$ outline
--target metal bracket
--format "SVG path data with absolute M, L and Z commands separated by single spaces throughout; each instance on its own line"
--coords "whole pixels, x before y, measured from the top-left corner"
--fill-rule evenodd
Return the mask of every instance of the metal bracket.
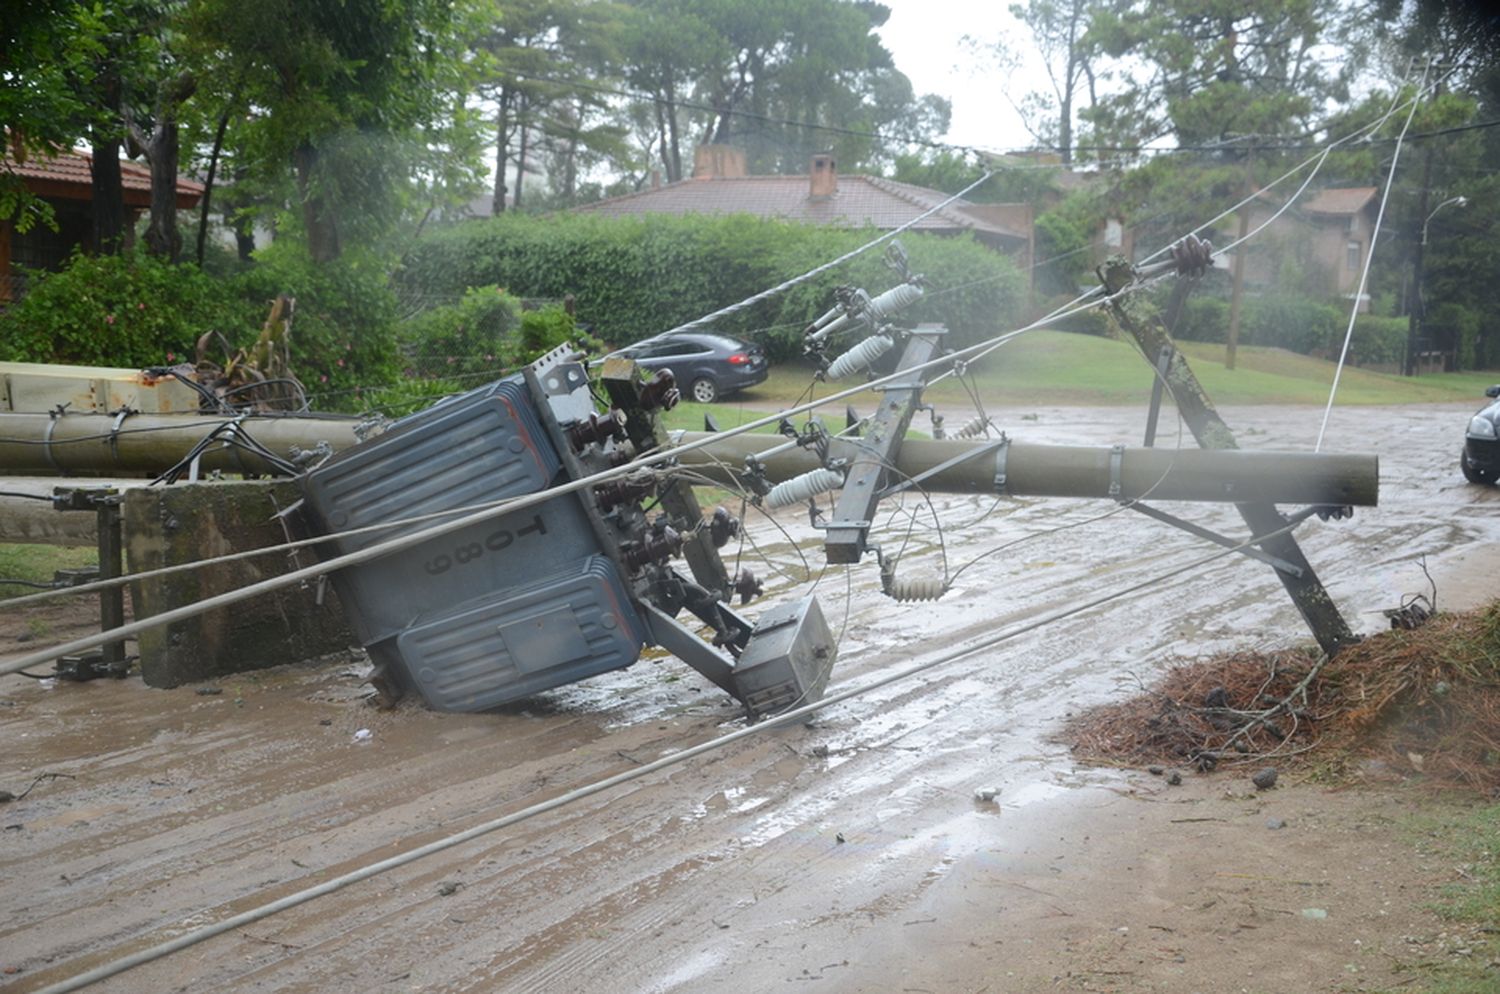
M 1155 367 L 1156 373 L 1153 379 L 1150 404 L 1143 443 L 1146 448 L 1154 446 L 1164 386 L 1175 350 L 1171 344 L 1164 344 L 1160 349 Z
M 876 498 L 882 500 L 916 486 L 935 475 L 968 461 L 984 455 L 997 448 L 1003 449 L 1010 441 L 1002 435 L 1000 439 L 980 445 L 967 452 L 949 459 L 933 467 L 914 476 L 907 478 L 880 491 Z M 997 473 L 997 486 L 1003 485 L 1003 473 L 1004 455 L 1003 450 L 999 457 Z
M 996 460 L 994 476 L 994 488 L 996 493 L 1005 494 L 1007 485 L 1007 458 L 1010 442 L 1009 438 L 1003 433 L 997 444 Z
M 1267 564 L 1281 572 L 1300 579 L 1305 573 L 1301 568 L 1283 559 L 1251 546 L 1237 548 L 1243 543 L 1140 502 L 1134 502 L 1125 505 L 1138 512 L 1226 548 L 1234 549 L 1247 556 Z
M 1121 444 L 1115 444 L 1111 449 L 1109 465 L 1109 484 L 1107 493 L 1109 498 L 1117 501 L 1122 491 L 1122 485 L 1121 481 L 1123 461 L 1125 446 Z

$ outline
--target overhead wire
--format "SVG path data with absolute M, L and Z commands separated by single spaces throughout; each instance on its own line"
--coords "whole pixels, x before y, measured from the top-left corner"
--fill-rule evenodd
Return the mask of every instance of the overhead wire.
M 1347 356 L 1361 300 L 1364 295 L 1370 269 L 1400 157 L 1402 141 L 1415 115 L 1417 103 L 1414 99 L 1396 144 L 1371 236 L 1352 303 L 1349 319 L 1316 441 L 1314 451 L 1320 451 Z M 1431 64 L 1422 76 L 1424 85 Z

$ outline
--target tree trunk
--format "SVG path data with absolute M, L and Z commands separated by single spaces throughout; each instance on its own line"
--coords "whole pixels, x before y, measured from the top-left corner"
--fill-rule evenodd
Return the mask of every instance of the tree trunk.
M 576 194 L 577 184 L 577 157 L 579 140 L 584 114 L 583 102 L 581 97 L 572 109 L 574 116 L 567 138 L 563 174 L 563 191 L 565 202 L 571 203 Z
M 324 263 L 337 259 L 342 252 L 336 219 L 328 207 L 326 199 L 316 191 L 315 173 L 319 155 L 316 147 L 304 141 L 293 153 L 293 163 L 296 174 L 309 253 L 314 262 Z
M 126 218 L 120 161 L 122 142 L 118 133 L 106 134 L 97 127 L 93 129 L 91 168 L 92 199 L 91 204 L 93 216 L 91 250 L 97 255 L 116 255 L 123 249 Z M 106 68 L 100 75 L 99 95 L 101 107 L 114 117 L 121 113 L 121 86 L 118 73 Z
M 118 138 L 106 138 L 96 130 L 91 152 L 92 218 L 91 251 L 97 255 L 116 255 L 123 249 L 126 220 L 120 160 L 121 143 Z
M 236 101 L 232 97 L 230 103 L 226 105 L 217 127 L 205 183 L 205 187 L 200 206 L 200 215 L 196 249 L 196 262 L 199 267 L 203 267 L 210 206 L 218 163 L 228 123 Z
M 497 128 L 495 176 L 492 206 L 492 217 L 501 214 L 506 210 L 506 197 L 508 190 L 506 182 L 506 172 L 508 161 L 509 108 L 512 95 L 510 87 L 503 87 L 500 95 Z
M 183 103 L 191 97 L 196 87 L 196 81 L 185 72 L 161 87 L 155 112 L 155 122 L 148 136 L 137 124 L 126 109 L 126 122 L 135 142 L 140 145 L 149 162 L 151 179 L 150 220 L 145 237 L 146 249 L 152 255 L 161 256 L 174 263 L 179 260 L 182 242 L 177 223 L 176 185 L 180 151 L 180 130 L 177 117 Z
M 151 178 L 150 219 L 145 236 L 146 249 L 149 254 L 162 257 L 173 263 L 178 262 L 183 244 L 177 222 L 176 181 L 180 149 L 179 128 L 174 115 L 158 122 L 152 133 L 147 150 Z
M 514 207 L 518 209 L 522 206 L 523 186 L 528 151 L 529 125 L 525 116 L 525 101 L 524 96 L 522 100 L 520 131 L 513 202 Z
M 663 98 L 658 97 L 655 104 L 660 157 L 669 182 L 675 181 L 671 169 L 669 142 Z
M 682 180 L 683 176 L 680 142 L 676 113 L 675 100 L 669 91 L 666 109 L 666 115 L 669 135 L 670 159 L 667 163 L 670 181 L 675 182 Z

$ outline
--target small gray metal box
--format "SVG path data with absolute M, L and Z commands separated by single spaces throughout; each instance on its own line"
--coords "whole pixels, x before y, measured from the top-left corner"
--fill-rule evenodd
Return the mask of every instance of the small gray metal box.
M 481 711 L 596 674 L 629 666 L 637 659 L 645 635 L 612 563 L 604 556 L 594 554 L 573 567 L 530 584 L 488 594 L 451 610 L 419 618 L 395 640 L 411 684 L 433 708 L 450 711 Z
M 753 715 L 766 715 L 811 703 L 821 698 L 836 658 L 836 644 L 816 599 L 809 596 L 798 601 L 775 607 L 761 616 L 734 668 L 737 695 Z

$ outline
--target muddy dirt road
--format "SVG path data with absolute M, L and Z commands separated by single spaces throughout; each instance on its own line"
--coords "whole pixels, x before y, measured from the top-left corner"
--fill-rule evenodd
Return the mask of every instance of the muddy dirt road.
M 1445 948 L 1425 901 L 1443 869 L 1388 831 L 1396 800 L 1294 785 L 1256 797 L 1242 775 L 1194 778 L 1175 790 L 1149 775 L 1078 769 L 1048 736 L 1068 712 L 1132 691 L 1175 655 L 1304 639 L 1299 620 L 1268 567 L 1238 557 L 826 711 L 811 726 L 777 730 L 343 890 L 96 985 L 99 991 L 1028 991 L 1032 990 L 1325 991 L 1379 987 L 1412 951 Z M 58 686 L 6 677 L 0 684 L 0 786 L 17 793 L 41 773 L 64 773 L 0 810 L 0 968 L 0 987 L 24 992 L 254 905 L 742 726 L 736 705 L 674 659 L 654 659 L 490 716 L 376 710 L 364 697 L 361 658 L 282 668 L 219 683 L 219 694 L 145 689 L 137 680 Z M 1468 407 L 1337 410 L 1327 448 L 1381 453 L 1382 506 L 1298 532 L 1310 559 L 1356 629 L 1381 627 L 1380 609 L 1428 588 L 1416 560 L 1425 553 L 1444 607 L 1492 598 L 1500 543 L 1500 491 L 1464 485 L 1455 462 Z M 875 564 L 823 574 L 816 591 L 843 643 L 831 687 L 844 688 L 1206 555 L 1204 543 L 1129 511 L 1041 536 L 977 561 L 939 603 L 896 605 L 881 596 Z M 913 500 L 880 521 L 887 548 L 907 543 L 902 576 L 943 575 L 1002 543 L 1108 512 L 1103 503 L 939 497 L 935 510 Z M 1138 441 L 1145 415 L 1132 409 L 1004 410 L 998 422 L 1023 441 L 1102 444 Z M 774 525 L 752 517 L 743 560 L 768 578 L 766 604 L 806 592 L 804 563 Z M 1310 450 L 1320 410 L 1225 409 L 1245 447 Z M 1240 535 L 1232 508 L 1179 508 L 1197 521 Z M 10 649 L 25 619 L 4 617 L 0 646 Z M 804 513 L 779 519 L 797 539 L 810 535 Z M 998 804 L 975 800 L 982 788 L 999 788 Z

